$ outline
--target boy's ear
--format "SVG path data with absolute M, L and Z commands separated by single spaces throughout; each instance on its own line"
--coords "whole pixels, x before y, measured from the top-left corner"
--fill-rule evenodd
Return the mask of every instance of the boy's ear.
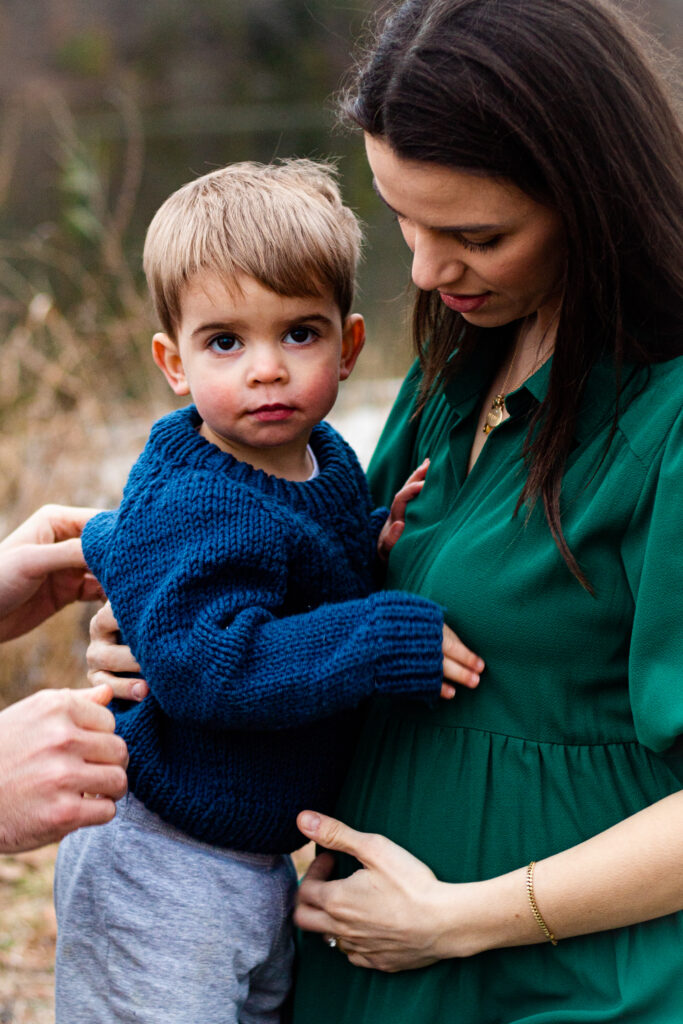
M 365 326 L 363 317 L 359 314 L 351 314 L 345 320 L 342 329 L 342 343 L 339 380 L 346 380 L 352 371 L 365 342 Z
M 190 391 L 183 366 L 176 343 L 167 335 L 161 332 L 154 335 L 152 342 L 152 352 L 155 363 L 161 370 L 175 394 L 179 396 L 188 395 Z

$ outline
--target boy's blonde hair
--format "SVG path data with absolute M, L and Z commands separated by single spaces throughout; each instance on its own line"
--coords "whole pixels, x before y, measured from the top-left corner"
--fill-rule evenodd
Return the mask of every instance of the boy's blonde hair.
M 350 313 L 362 237 L 357 218 L 342 202 L 333 165 L 304 159 L 287 159 L 274 164 L 236 163 L 204 175 L 180 188 L 165 201 L 152 220 L 145 241 L 143 264 L 155 308 L 165 333 L 174 339 L 181 320 L 181 297 L 184 284 L 198 271 L 210 271 L 233 280 L 240 272 L 250 276 L 282 296 L 318 295 L 323 287 L 330 287 L 343 319 Z

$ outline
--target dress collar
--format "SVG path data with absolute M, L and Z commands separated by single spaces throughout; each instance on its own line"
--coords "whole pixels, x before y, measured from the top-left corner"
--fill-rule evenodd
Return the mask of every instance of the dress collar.
M 492 377 L 502 347 L 496 344 L 476 350 L 458 373 L 444 385 L 444 395 L 459 421 L 467 417 L 476 408 Z M 598 427 L 614 416 L 616 388 L 616 371 L 610 359 L 603 357 L 592 368 L 577 418 L 575 437 L 578 443 L 586 441 Z M 536 372 L 515 391 L 508 395 L 506 405 L 512 419 L 531 415 L 547 396 L 552 366 L 551 356 Z M 625 366 L 622 373 L 624 385 L 621 401 L 623 407 L 641 382 L 641 375 L 633 367 Z

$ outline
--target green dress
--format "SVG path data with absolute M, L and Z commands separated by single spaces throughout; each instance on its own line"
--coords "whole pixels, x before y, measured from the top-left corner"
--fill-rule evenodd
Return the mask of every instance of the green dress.
M 507 401 L 511 417 L 493 431 L 469 476 L 467 465 L 480 402 L 491 373 L 491 355 L 483 354 L 432 400 L 419 419 L 411 419 L 419 373 L 413 367 L 384 430 L 370 473 L 376 496 L 386 503 L 411 470 L 429 455 L 431 463 L 423 493 L 409 505 L 405 533 L 390 556 L 389 586 L 417 592 L 445 607 L 447 622 L 487 664 L 479 686 L 433 708 L 413 702 L 379 700 L 370 707 L 339 808 L 339 817 L 357 829 L 384 834 L 425 861 L 442 881 L 465 882 L 496 876 L 575 845 L 682 787 L 683 777 L 683 357 L 631 378 L 608 456 L 602 459 L 613 413 L 614 372 L 598 365 L 589 381 L 563 483 L 562 508 L 565 537 L 596 591 L 591 597 L 570 574 L 553 541 L 540 508 L 513 515 L 523 479 L 521 451 L 530 413 L 547 390 L 548 363 Z M 295 1002 L 294 1024 L 485 1024 L 632 1021 L 665 1024 L 683 1021 L 683 913 L 639 925 L 545 944 L 492 951 L 394 975 L 354 967 L 314 935 L 303 935 Z M 353 862 L 341 860 L 340 875 L 353 870 Z

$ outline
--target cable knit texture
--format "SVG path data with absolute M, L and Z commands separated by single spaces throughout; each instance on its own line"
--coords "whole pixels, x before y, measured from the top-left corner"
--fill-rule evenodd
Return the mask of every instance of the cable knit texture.
M 373 512 L 365 478 L 352 450 L 328 424 L 317 425 L 310 440 L 321 470 L 317 478 L 301 483 L 278 479 L 233 458 L 199 436 L 200 419 L 193 406 L 161 418 L 130 475 L 119 510 L 94 516 L 82 533 L 87 564 L 103 584 L 126 640 L 136 656 L 152 692 L 141 704 L 115 703 L 117 730 L 129 744 L 129 787 L 151 810 L 197 839 L 251 852 L 288 852 L 303 844 L 294 819 L 303 807 L 331 811 L 354 741 L 356 717 L 351 710 L 372 693 L 437 698 L 442 680 L 442 610 L 424 599 L 397 591 L 373 592 L 377 537 L 387 511 Z

